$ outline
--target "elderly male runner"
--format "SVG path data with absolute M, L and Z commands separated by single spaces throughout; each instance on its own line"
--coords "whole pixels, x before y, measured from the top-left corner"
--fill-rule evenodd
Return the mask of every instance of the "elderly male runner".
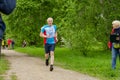
M 53 25 L 53 17 L 52 19 L 51 17 L 47 19 L 47 23 L 49 24 L 43 26 L 41 29 L 40 36 L 44 38 L 44 41 L 45 51 L 46 52 L 45 55 L 46 60 L 45 63 L 47 67 L 49 64 L 49 56 L 50 58 L 50 71 L 53 71 L 54 57 L 54 55 L 55 45 L 58 40 L 57 37 L 57 30 L 56 32 L 57 28 L 56 25 Z

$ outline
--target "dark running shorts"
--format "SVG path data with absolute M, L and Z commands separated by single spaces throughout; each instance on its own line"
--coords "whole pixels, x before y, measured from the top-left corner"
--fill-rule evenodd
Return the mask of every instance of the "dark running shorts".
M 55 44 L 45 44 L 45 53 L 47 54 L 51 52 L 49 51 L 54 51 L 55 49 Z

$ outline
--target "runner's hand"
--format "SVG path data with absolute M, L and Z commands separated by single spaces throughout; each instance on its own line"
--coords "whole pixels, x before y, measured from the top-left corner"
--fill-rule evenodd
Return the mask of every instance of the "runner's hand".
M 56 36 L 56 42 L 58 42 L 58 38 Z
M 44 38 L 49 38 L 50 36 L 49 35 L 45 35 Z

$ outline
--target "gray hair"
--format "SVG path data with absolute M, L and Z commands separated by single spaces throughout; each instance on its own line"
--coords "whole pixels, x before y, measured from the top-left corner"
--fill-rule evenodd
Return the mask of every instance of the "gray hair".
M 49 20 L 52 20 L 53 23 L 53 19 L 54 18 L 50 17 L 47 19 L 47 23 Z
M 118 24 L 116 25 L 120 26 L 120 21 L 119 20 L 115 20 L 111 23 L 114 24 Z

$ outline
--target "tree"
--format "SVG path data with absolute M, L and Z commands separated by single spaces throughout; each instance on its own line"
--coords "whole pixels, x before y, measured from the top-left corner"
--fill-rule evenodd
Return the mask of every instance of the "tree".
M 120 5 L 117 1 L 111 0 L 67 0 L 42 0 L 30 0 L 22 1 L 24 0 L 19 0 L 17 4 L 17 7 L 14 13 L 8 17 L 7 18 L 6 20 L 9 27 L 7 31 L 13 37 L 17 40 L 19 45 L 20 45 L 21 41 L 25 39 L 27 40 L 30 45 L 39 45 L 39 43 L 42 44 L 42 39 L 40 38 L 39 37 L 40 28 L 45 24 L 47 18 L 49 17 L 53 17 L 54 19 L 55 24 L 57 24 L 59 36 L 63 38 L 66 42 L 65 45 L 72 49 L 79 50 L 81 53 L 82 51 L 85 56 L 87 52 L 93 45 L 94 45 L 99 42 L 103 44 L 103 48 L 105 49 L 107 48 L 106 46 L 107 42 L 109 39 L 109 34 L 111 30 L 111 23 L 114 19 L 118 19 L 120 18 L 120 14 L 119 13 L 120 9 L 118 8 Z

